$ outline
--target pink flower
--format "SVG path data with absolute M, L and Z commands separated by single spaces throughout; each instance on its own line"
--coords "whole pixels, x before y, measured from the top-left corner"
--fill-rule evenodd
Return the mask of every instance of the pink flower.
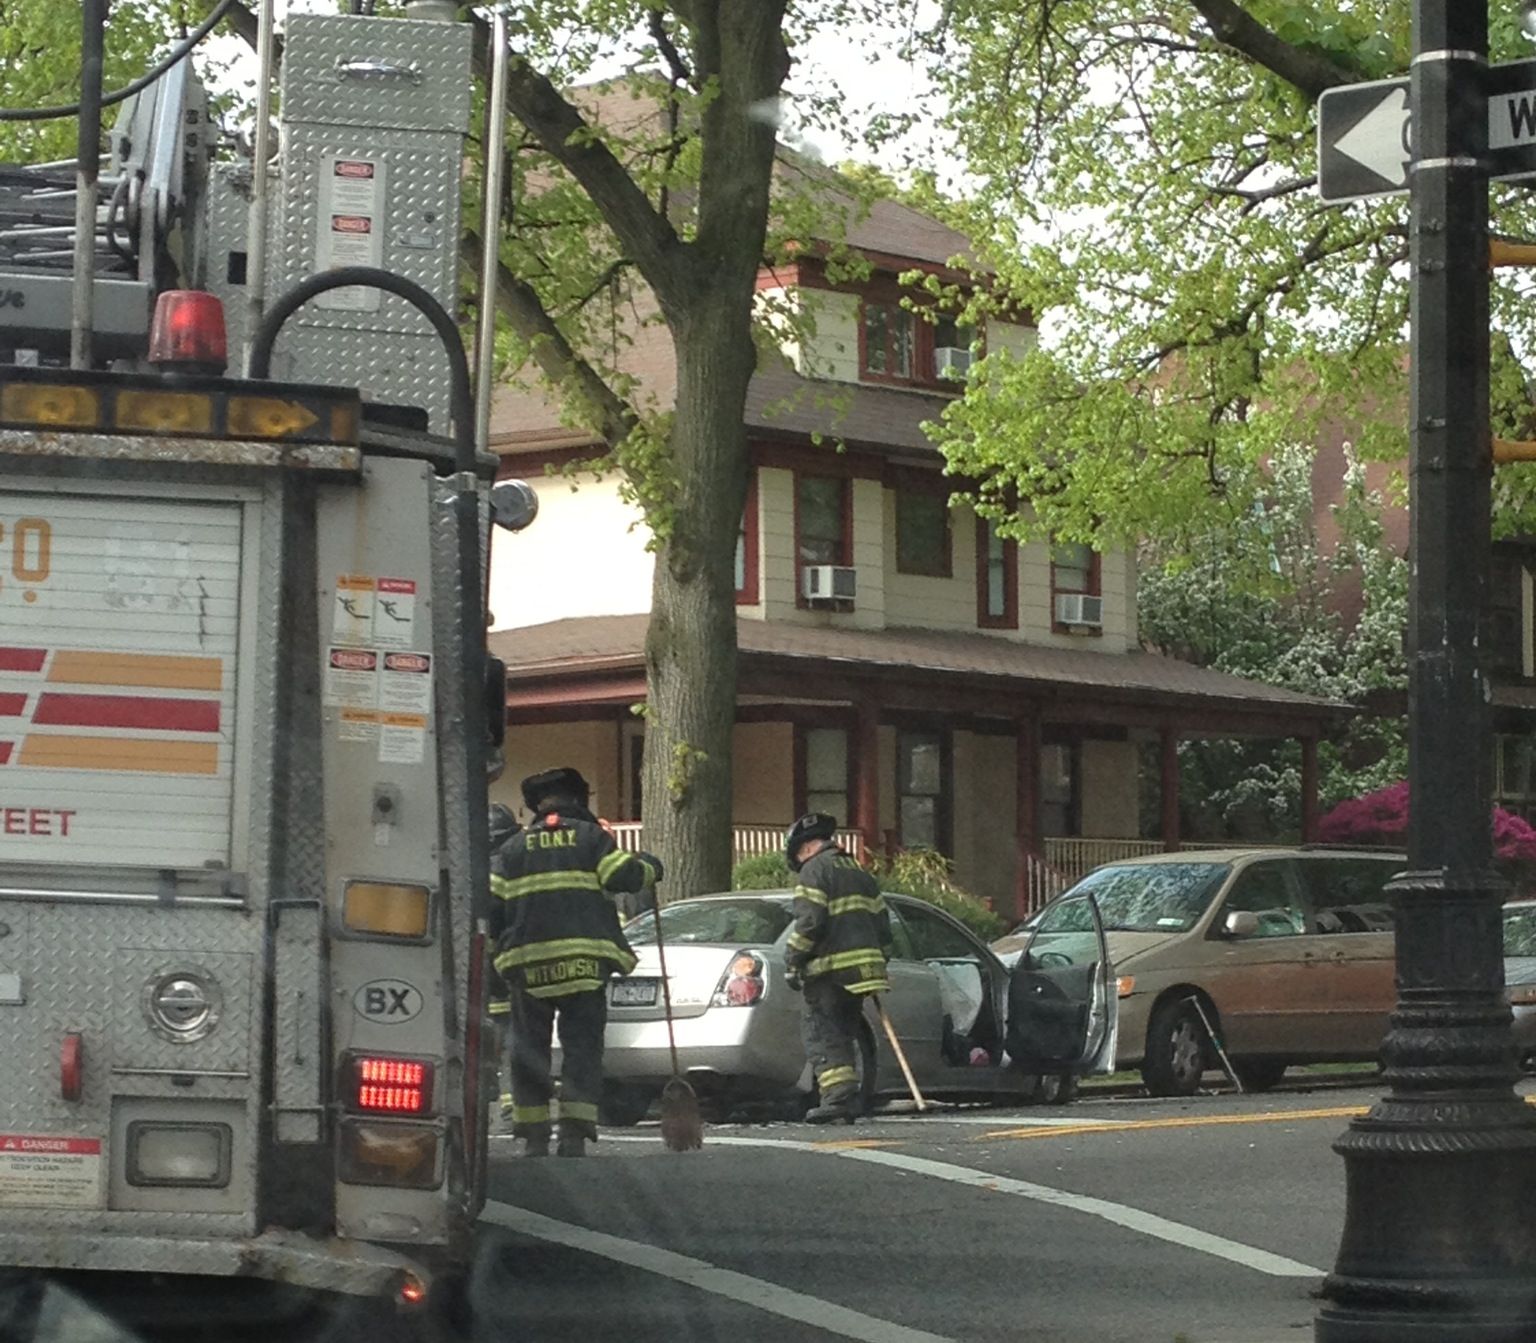
M 1318 838 L 1323 843 L 1373 845 L 1402 847 L 1407 842 L 1409 785 L 1405 781 L 1366 795 L 1340 803 L 1318 820 Z M 1520 816 L 1496 807 L 1493 813 L 1493 844 L 1496 858 L 1503 861 L 1536 861 L 1536 830 Z

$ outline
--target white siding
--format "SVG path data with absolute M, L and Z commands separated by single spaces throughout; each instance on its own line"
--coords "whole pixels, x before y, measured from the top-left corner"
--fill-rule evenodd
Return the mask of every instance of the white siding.
M 612 475 L 596 481 L 588 474 L 573 481 L 558 475 L 529 477 L 539 496 L 539 514 L 532 526 L 516 534 L 493 528 L 489 602 L 494 629 L 519 628 L 572 617 L 645 613 L 650 610 L 654 561 L 646 546 L 650 533 L 640 521 L 640 509 L 620 498 L 618 478 Z
M 951 578 L 901 573 L 898 568 L 897 545 L 897 490 L 884 490 L 884 535 L 889 539 L 885 549 L 886 623 L 895 627 L 977 630 L 975 516 L 966 508 L 951 509 Z
M 857 295 L 800 287 L 765 290 L 757 296 L 757 316 L 765 331 L 801 376 L 840 382 L 858 382 L 858 317 L 860 300 Z

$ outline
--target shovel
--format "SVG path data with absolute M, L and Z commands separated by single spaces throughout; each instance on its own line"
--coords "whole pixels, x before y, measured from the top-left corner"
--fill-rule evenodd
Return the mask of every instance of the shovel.
M 678 1060 L 674 1021 L 662 928 L 662 907 L 659 898 L 654 913 L 654 922 L 671 1065 L 673 1075 L 663 1088 L 660 1100 L 660 1123 L 664 1145 L 668 1150 L 683 1151 L 700 1149 L 703 1141 L 703 1126 L 697 1095 L 689 1082 L 682 1076 Z

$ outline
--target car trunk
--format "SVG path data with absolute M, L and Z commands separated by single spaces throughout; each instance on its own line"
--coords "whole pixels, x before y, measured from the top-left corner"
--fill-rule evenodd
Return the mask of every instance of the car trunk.
M 673 1014 L 677 1018 L 697 1017 L 705 1013 L 717 988 L 739 948 L 733 945 L 666 945 L 665 956 Z M 659 951 L 652 945 L 636 947 L 638 965 L 629 977 L 611 981 L 609 988 L 609 1009 L 611 1019 L 625 1021 L 661 1020 L 665 1015 Z

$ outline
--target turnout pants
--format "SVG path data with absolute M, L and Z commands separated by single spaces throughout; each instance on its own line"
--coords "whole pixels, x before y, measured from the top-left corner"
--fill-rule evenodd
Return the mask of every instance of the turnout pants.
M 602 1058 L 606 1020 L 606 990 L 585 991 L 552 998 L 536 998 L 519 989 L 512 991 L 510 1017 L 513 1136 L 524 1137 L 548 1134 L 551 1126 L 553 1085 L 551 1075 L 552 1036 L 557 1022 L 562 1053 L 562 1076 L 558 1113 L 562 1126 L 573 1125 L 592 1139 L 597 1136 L 597 1115 L 602 1086 Z
M 802 1034 L 805 1050 L 819 1089 L 821 1104 L 849 1104 L 857 1099 L 859 1087 L 855 1064 L 856 1038 L 862 1016 L 863 997 L 850 992 L 828 975 L 807 978 L 803 986 Z

